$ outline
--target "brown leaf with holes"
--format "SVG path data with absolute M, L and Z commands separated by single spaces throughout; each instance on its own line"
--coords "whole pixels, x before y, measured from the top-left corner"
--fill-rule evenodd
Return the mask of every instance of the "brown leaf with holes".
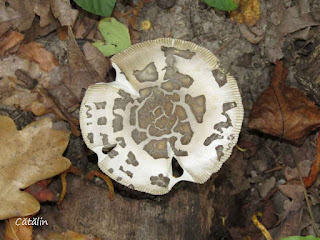
M 29 225 L 22 225 L 21 223 L 21 219 L 17 218 L 11 218 L 6 221 L 5 232 L 4 240 L 32 240 L 32 237 L 33 227 Z
M 250 129 L 254 129 L 289 141 L 297 144 L 301 144 L 310 131 L 314 130 L 320 126 L 320 113 L 314 102 L 308 99 L 303 92 L 295 88 L 290 88 L 285 85 L 286 76 L 288 72 L 281 61 L 277 61 L 272 80 L 267 90 L 264 91 L 254 104 L 250 116 L 248 126 Z
M 42 69 L 47 72 L 51 71 L 59 65 L 57 60 L 53 54 L 45 49 L 43 45 L 37 42 L 32 42 L 21 46 L 18 52 L 22 56 L 27 58 L 31 61 L 33 61 L 39 63 L 41 69 Z
M 30 124 L 20 131 L 17 131 L 15 124 L 11 118 L 4 116 L 0 116 L 0 203 L 0 220 L 20 216 L 25 216 L 33 214 L 39 211 L 40 205 L 38 201 L 28 193 L 22 190 L 41 180 L 49 178 L 59 174 L 69 168 L 71 164 L 70 161 L 62 156 L 69 142 L 69 134 L 63 131 L 53 130 L 51 119 L 44 118 Z

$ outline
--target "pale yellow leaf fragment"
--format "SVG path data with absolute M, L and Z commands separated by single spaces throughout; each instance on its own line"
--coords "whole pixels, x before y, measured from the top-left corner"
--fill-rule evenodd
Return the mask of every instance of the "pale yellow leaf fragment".
M 15 124 L 11 118 L 4 116 L 0 116 L 0 203 L 0 220 L 20 216 L 25 216 L 34 214 L 39 211 L 40 205 L 38 201 L 27 192 L 20 191 L 41 180 L 49 178 L 59 174 L 69 168 L 71 164 L 70 161 L 62 156 L 69 142 L 69 135 L 67 132 L 54 130 L 52 128 L 52 123 L 50 119 L 46 118 L 33 122 L 20 131 L 17 131 Z

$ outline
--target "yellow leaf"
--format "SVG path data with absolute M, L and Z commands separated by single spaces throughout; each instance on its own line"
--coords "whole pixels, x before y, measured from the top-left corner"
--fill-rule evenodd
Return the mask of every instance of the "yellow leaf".
M 71 163 L 67 158 L 61 157 L 68 144 L 70 135 L 66 132 L 54 130 L 52 128 L 52 123 L 50 119 L 44 118 L 30 124 L 20 131 L 17 131 L 15 124 L 11 118 L 4 116 L 0 116 L 0 208 L 0 220 L 20 216 L 25 216 L 34 214 L 39 211 L 40 205 L 38 201 L 28 193 L 21 190 L 41 180 L 49 178 L 61 173 L 70 167 Z
M 240 2 L 240 6 L 236 11 L 232 11 L 230 14 L 232 19 L 242 24 L 243 23 L 247 24 L 248 26 L 252 26 L 256 24 L 256 23 L 260 18 L 260 4 L 259 0 L 241 0 Z

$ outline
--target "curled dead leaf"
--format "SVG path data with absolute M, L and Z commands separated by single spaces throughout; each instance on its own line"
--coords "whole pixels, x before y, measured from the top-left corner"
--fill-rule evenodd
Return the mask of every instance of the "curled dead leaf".
M 39 63 L 41 69 L 42 69 L 47 72 L 51 71 L 59 65 L 57 60 L 53 54 L 45 49 L 43 45 L 39 43 L 35 42 L 32 42 L 21 46 L 18 52 L 22 56 L 27 58 L 31 61 L 33 61 Z
M 14 31 L 10 31 L 10 32 L 0 38 L 0 56 L 7 55 L 5 54 L 16 46 L 20 46 L 19 45 L 22 41 L 24 39 L 24 35 L 18 32 Z
M 320 113 L 314 102 L 308 99 L 303 92 L 295 88 L 290 88 L 285 85 L 286 76 L 288 72 L 281 61 L 277 61 L 277 62 L 272 81 L 269 86 L 261 95 L 254 104 L 250 116 L 248 126 L 251 129 L 255 129 L 267 134 L 282 138 L 296 144 L 301 144 L 310 131 L 314 130 L 320 126 Z
M 0 203 L 0 220 L 18 216 L 25 216 L 33 214 L 39 211 L 40 205 L 38 201 L 28 193 L 22 190 L 38 181 L 52 177 L 68 169 L 71 165 L 70 161 L 62 156 L 69 142 L 69 134 L 65 132 L 52 129 L 52 123 L 50 119 L 46 118 L 33 122 L 20 131 L 17 131 L 15 124 L 11 118 L 4 116 L 0 116 Z

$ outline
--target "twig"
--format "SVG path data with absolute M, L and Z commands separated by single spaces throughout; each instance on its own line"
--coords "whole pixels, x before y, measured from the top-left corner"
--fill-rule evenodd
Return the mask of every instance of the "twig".
M 304 195 L 306 200 L 307 206 L 309 212 L 311 223 L 318 238 L 320 236 L 319 232 L 315 223 L 314 216 L 312 211 L 311 204 L 308 197 L 307 192 L 302 176 L 299 166 L 297 163 L 295 158 L 293 158 L 295 164 L 299 177 L 301 185 L 303 189 Z
M 257 215 L 260 215 L 258 214 L 256 215 L 254 215 L 252 216 L 252 220 L 255 225 L 261 232 L 267 240 L 273 240 L 272 236 L 271 235 L 262 223 L 258 220 Z

